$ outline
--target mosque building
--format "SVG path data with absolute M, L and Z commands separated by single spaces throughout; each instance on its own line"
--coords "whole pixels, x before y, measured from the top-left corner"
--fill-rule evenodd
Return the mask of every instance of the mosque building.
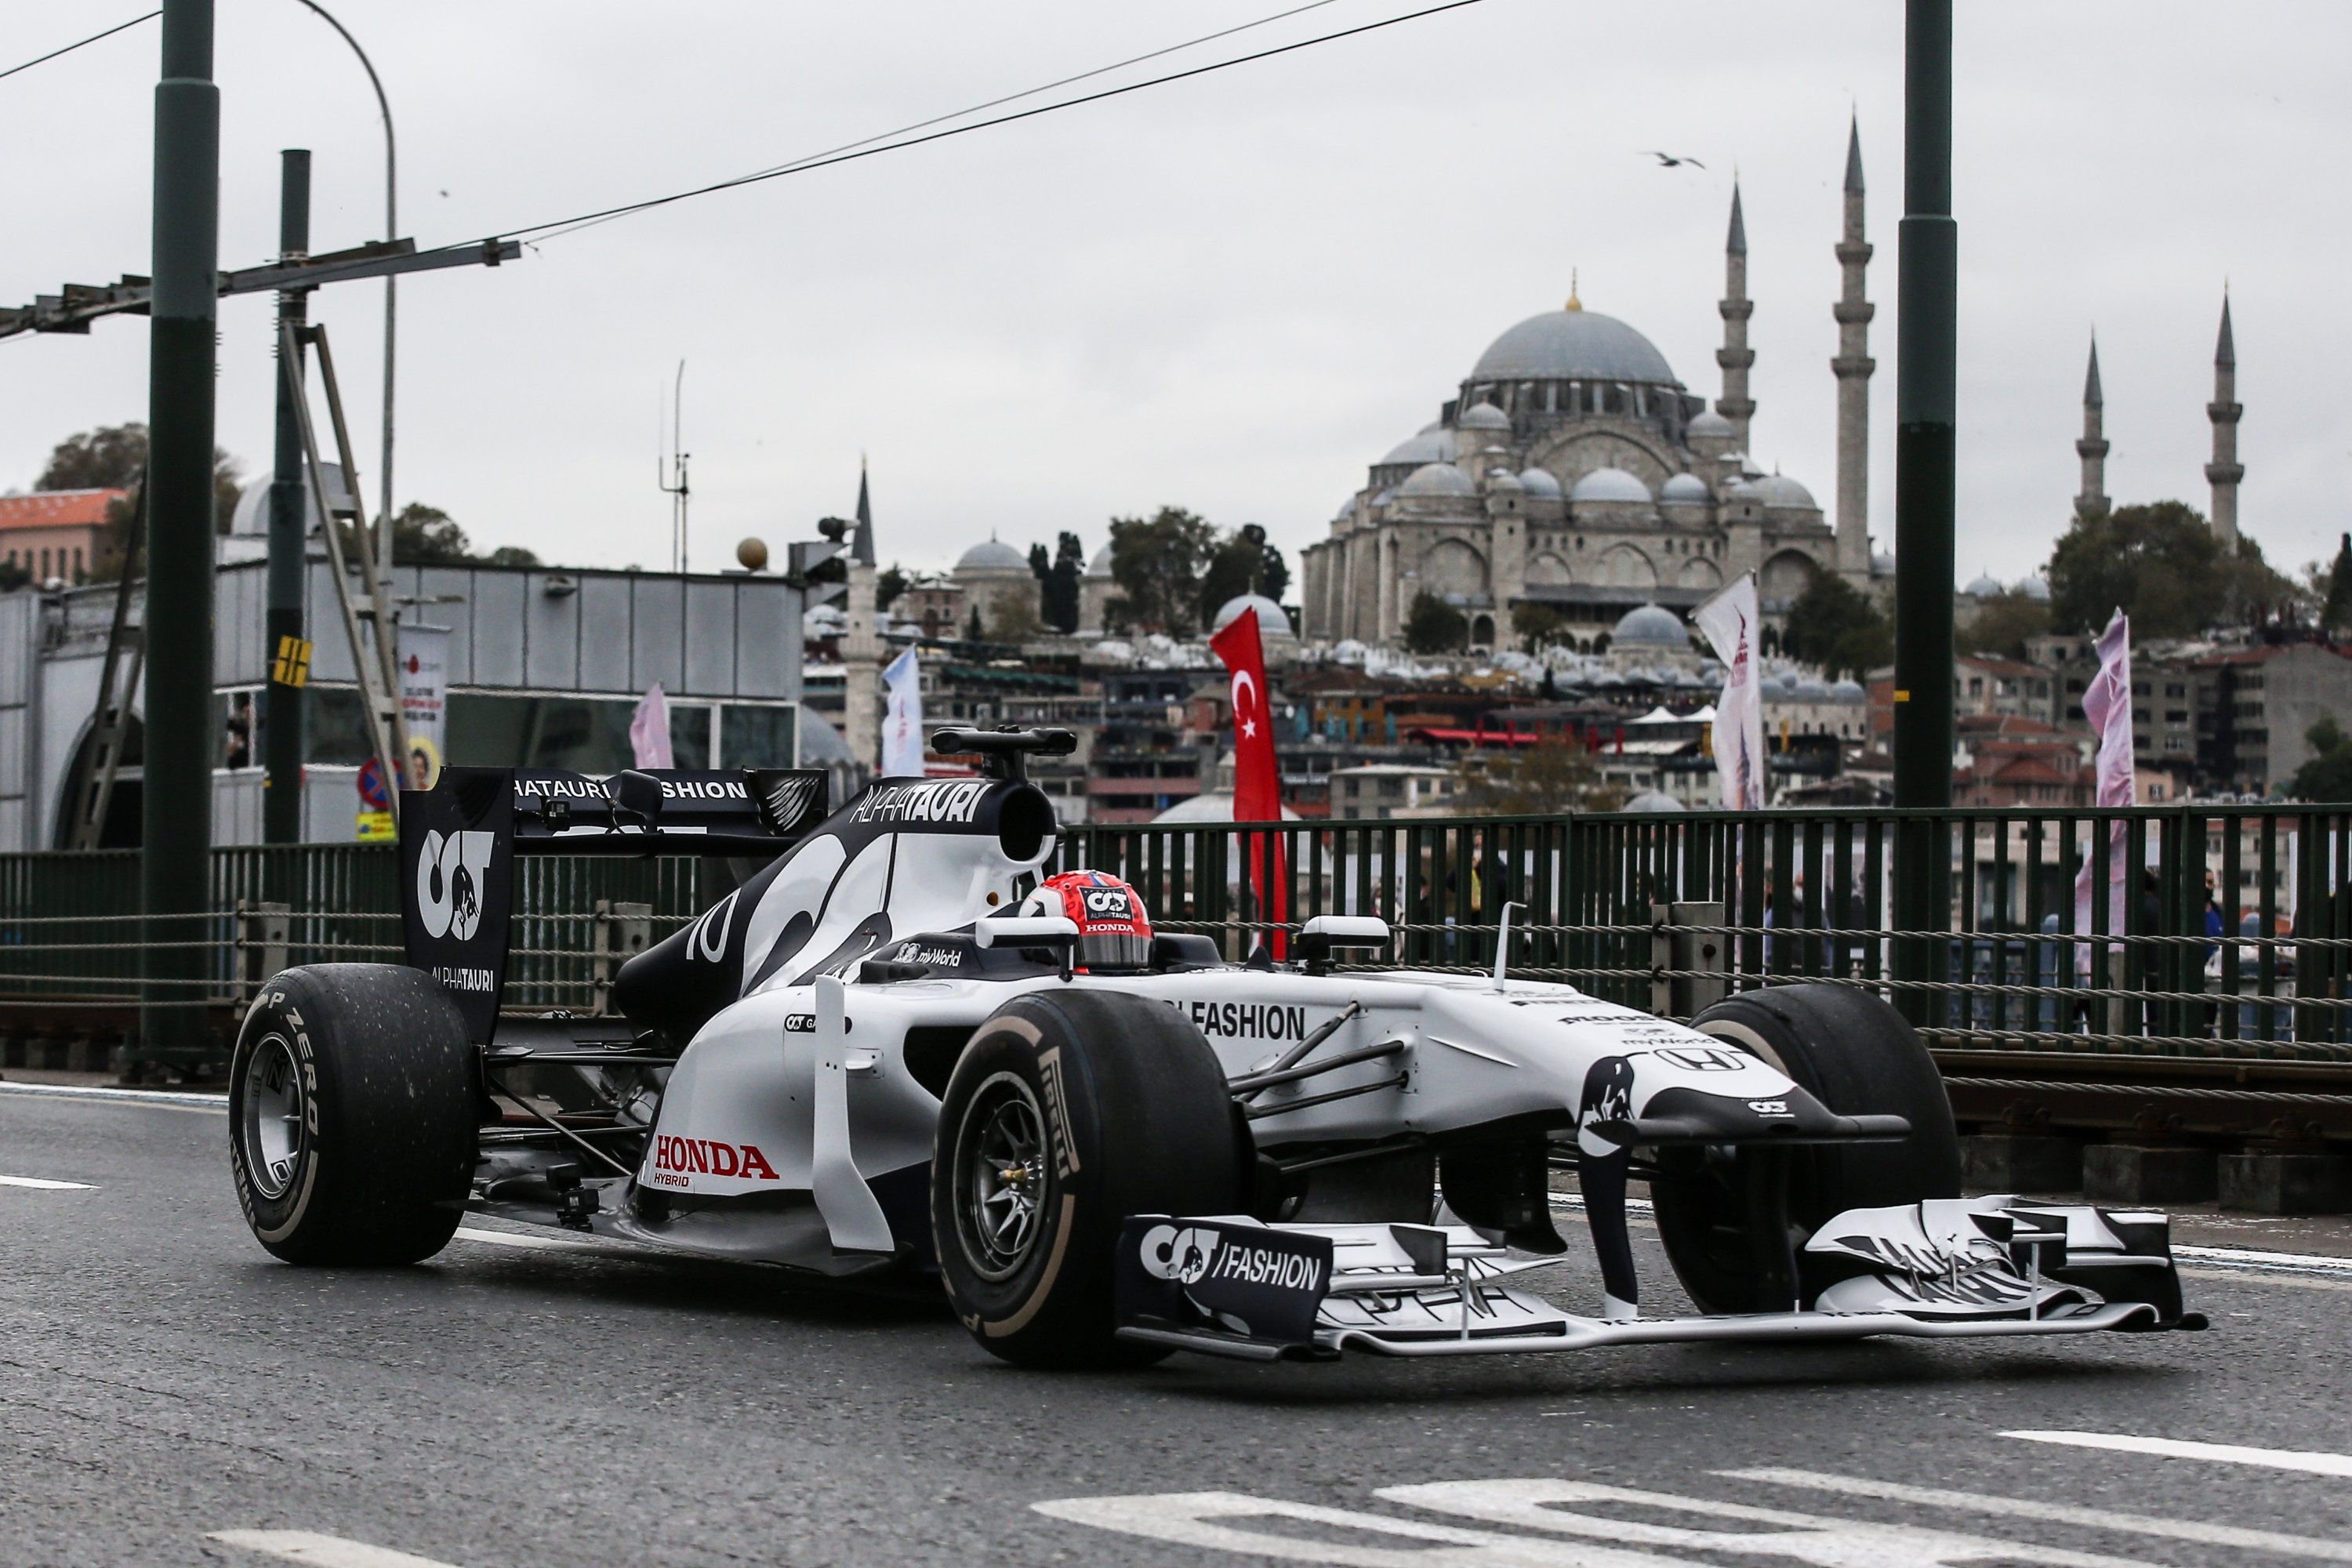
M 1583 307 L 1572 289 L 1564 308 L 1528 318 L 1494 340 L 1432 424 L 1371 464 L 1366 484 L 1338 511 L 1328 536 L 1301 551 L 1304 633 L 1308 641 L 1397 643 L 1418 595 L 1431 594 L 1462 610 L 1474 648 L 1515 647 L 1512 610 L 1527 604 L 1552 608 L 1587 652 L 1630 611 L 1649 604 L 1685 613 L 1741 574 L 1755 571 L 1769 627 L 1822 569 L 1863 585 L 1893 569 L 1890 557 L 1873 557 L 1867 529 L 1867 325 L 1875 308 L 1864 298 L 1864 179 L 1857 129 L 1850 132 L 1844 180 L 1839 353 L 1830 363 L 1837 381 L 1838 474 L 1832 518 L 1798 479 L 1761 471 L 1749 457 L 1750 398 L 1745 225 L 1735 185 L 1727 246 L 1720 395 L 1712 407 L 1687 390 L 1660 351 L 1633 325 Z

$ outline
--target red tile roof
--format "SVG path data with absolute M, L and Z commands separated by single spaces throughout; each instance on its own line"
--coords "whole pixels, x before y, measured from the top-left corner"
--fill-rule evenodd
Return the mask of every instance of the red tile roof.
M 128 493 L 120 489 L 91 489 L 69 490 L 42 491 L 22 496 L 0 497 L 0 529 L 103 524 L 110 502 Z

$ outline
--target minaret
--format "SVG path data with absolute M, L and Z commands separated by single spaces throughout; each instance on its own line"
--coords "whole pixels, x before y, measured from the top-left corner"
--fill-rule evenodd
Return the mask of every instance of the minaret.
M 861 455 L 860 487 L 855 513 L 856 526 L 852 538 L 849 557 L 851 561 L 870 566 L 876 563 L 870 501 L 865 458 Z
M 2082 463 L 2080 491 L 2074 503 L 2077 518 L 2084 522 L 2109 510 L 2110 500 L 2104 492 L 2104 463 L 2110 447 L 2103 434 L 2103 395 L 2095 336 L 2091 347 L 2083 402 L 2084 431 L 2075 446 Z
M 1746 454 L 1749 444 L 1749 422 L 1756 406 L 1748 395 L 1748 372 L 1755 356 L 1748 345 L 1748 324 L 1753 307 L 1746 296 L 1746 243 L 1739 191 L 1736 180 L 1727 246 L 1727 297 L 1718 303 L 1725 328 L 1725 342 L 1716 356 L 1723 373 L 1723 393 L 1715 409 L 1733 425 L 1736 449 Z
M 1843 186 L 1844 236 L 1834 250 L 1842 269 L 1843 293 L 1832 312 L 1840 329 L 1839 353 L 1831 363 L 1838 384 L 1837 426 L 1836 553 L 1839 572 L 1852 582 L 1866 581 L 1871 570 L 1868 522 L 1868 385 L 1875 363 L 1868 356 L 1867 329 L 1875 309 L 1865 298 L 1865 270 L 1874 250 L 1864 238 L 1864 185 L 1856 120 L 1852 122 Z
M 2215 357 L 2215 393 L 2207 411 L 2213 428 L 2212 459 L 2204 469 L 2211 489 L 2210 516 L 2212 524 L 2226 550 L 2234 555 L 2238 543 L 2237 489 L 2245 470 L 2236 459 L 2236 429 L 2242 409 L 2234 397 L 2234 348 L 2229 303 L 2226 289 Z

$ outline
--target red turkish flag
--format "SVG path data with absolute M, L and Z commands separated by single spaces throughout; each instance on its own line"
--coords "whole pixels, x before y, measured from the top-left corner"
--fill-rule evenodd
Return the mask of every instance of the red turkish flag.
M 1244 612 L 1212 637 L 1211 646 L 1230 672 L 1235 748 L 1234 820 L 1242 823 L 1280 821 L 1281 794 L 1258 622 L 1255 612 Z M 1286 919 L 1286 862 L 1281 836 L 1251 834 L 1241 838 L 1261 920 L 1279 924 Z M 1286 956 L 1286 933 L 1272 932 L 1272 953 L 1277 960 Z

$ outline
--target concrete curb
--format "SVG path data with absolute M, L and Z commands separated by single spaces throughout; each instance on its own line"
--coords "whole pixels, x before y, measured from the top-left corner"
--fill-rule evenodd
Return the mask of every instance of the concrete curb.
M 187 1108 L 223 1111 L 227 1110 L 227 1096 L 224 1093 L 206 1093 L 108 1088 L 92 1086 L 29 1084 L 0 1079 L 0 1093 L 105 1101 L 163 1104 Z

